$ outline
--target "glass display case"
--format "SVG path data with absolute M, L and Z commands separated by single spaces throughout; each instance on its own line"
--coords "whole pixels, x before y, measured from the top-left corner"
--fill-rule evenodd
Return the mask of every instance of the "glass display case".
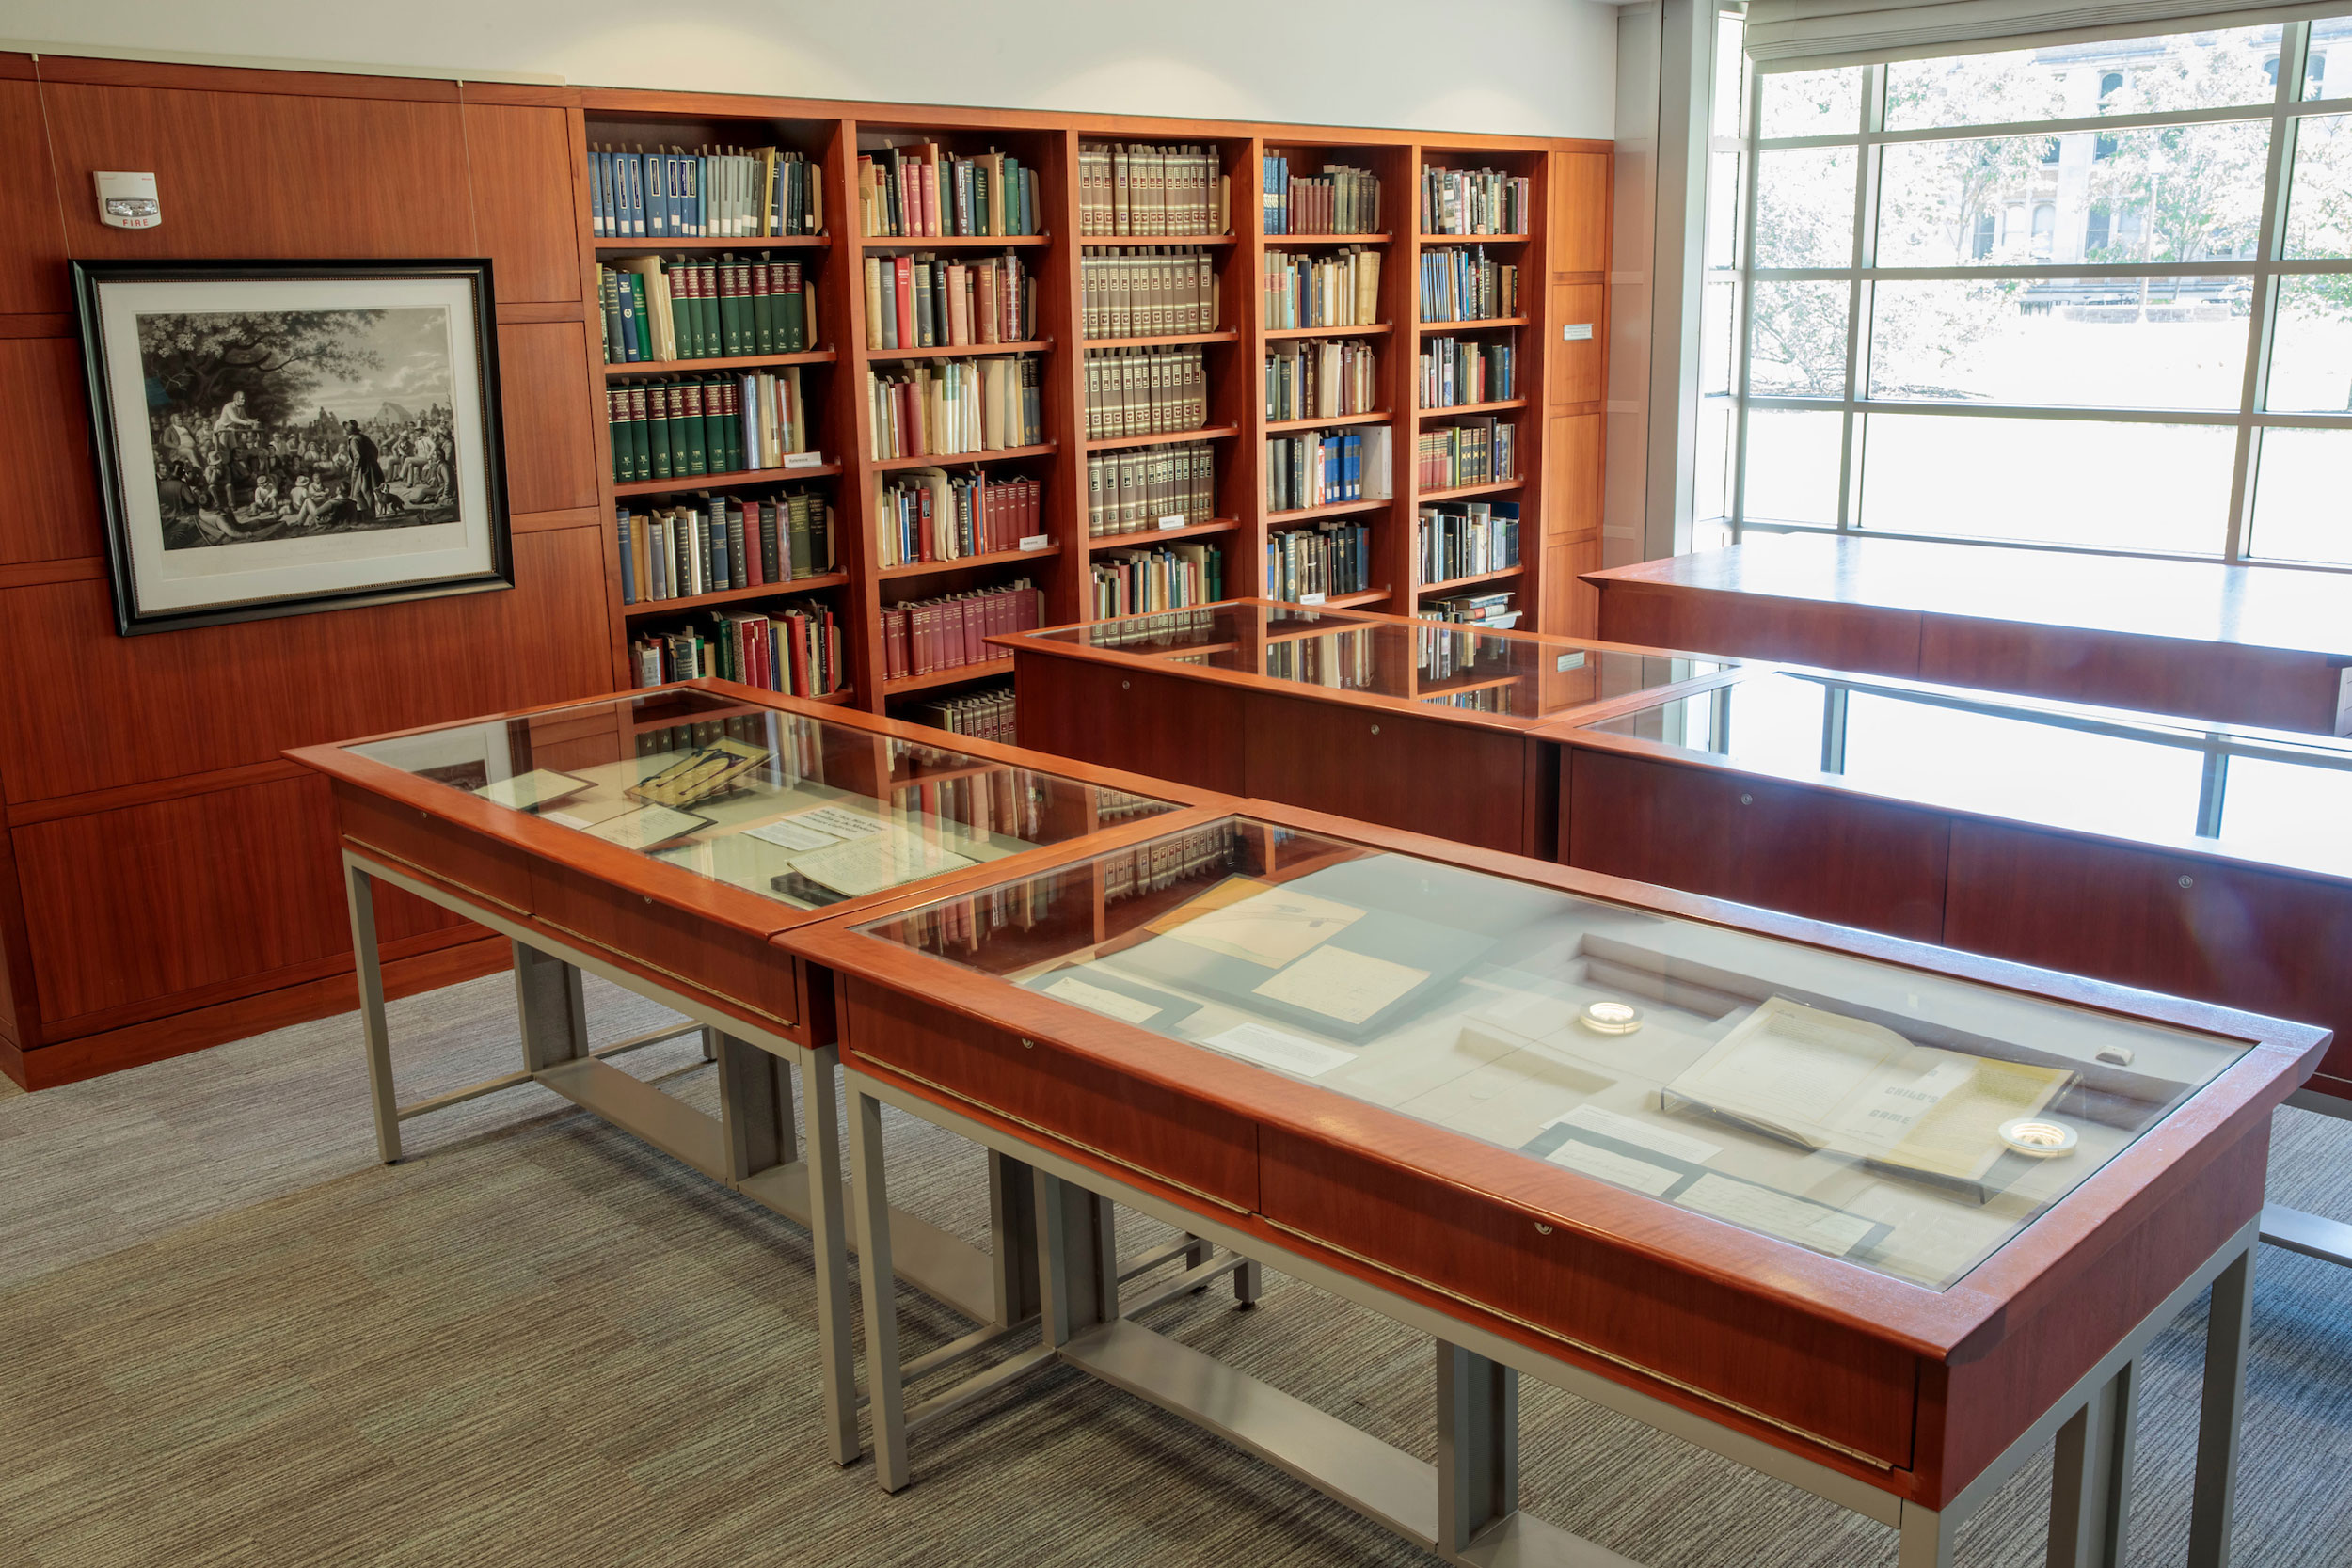
M 1905 801 L 2146 843 L 2201 848 L 2293 869 L 2352 877 L 2352 741 L 1985 694 L 1884 678 L 1788 670 L 1765 672 L 1577 727 L 1802 783 L 1840 784 Z
M 1668 1204 L 1936 1291 L 1950 1288 L 2237 1060 L 2249 1044 L 1406 855 L 1250 817 L 1228 816 L 959 897 L 908 908 L 852 929 L 1068 1005 L 1075 1032 L 1092 1013 Z
M 1001 640 L 1004 644 L 1041 643 L 1150 658 L 1156 667 L 1208 670 L 1293 687 L 1373 697 L 1484 716 L 1507 722 L 1534 723 L 1597 703 L 1674 686 L 1731 668 L 1723 660 L 1431 620 L 1307 608 L 1277 601 L 1237 600 L 1205 607 L 1043 630 Z
M 960 749 L 943 732 L 937 744 L 877 723 L 750 704 L 703 689 L 674 688 L 358 743 L 346 752 L 508 811 L 799 910 L 813 910 L 1175 809 L 1174 803 Z

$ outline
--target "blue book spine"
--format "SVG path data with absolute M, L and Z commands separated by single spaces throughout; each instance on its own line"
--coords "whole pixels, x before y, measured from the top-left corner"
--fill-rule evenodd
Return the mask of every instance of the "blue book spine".
M 592 190 L 592 233 L 599 239 L 611 236 L 610 214 L 607 199 L 605 165 L 602 155 L 592 151 L 588 160 Z
M 631 517 L 628 507 L 617 508 L 617 541 L 625 606 L 636 603 L 634 565 L 631 545 Z
M 639 159 L 644 230 L 647 237 L 668 237 L 666 219 L 666 204 L 662 191 L 661 160 L 659 154 L 644 154 Z
M 693 237 L 707 237 L 709 231 L 707 224 L 708 163 L 700 155 L 690 155 L 681 159 L 681 170 L 687 218 L 687 233 Z

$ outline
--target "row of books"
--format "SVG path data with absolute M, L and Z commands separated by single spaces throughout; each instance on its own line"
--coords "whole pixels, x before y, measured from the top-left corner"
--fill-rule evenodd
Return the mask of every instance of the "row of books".
M 834 569 L 831 509 L 822 496 L 796 490 L 762 499 L 713 495 L 691 503 L 641 510 L 617 508 L 616 526 L 625 604 L 650 603 L 727 590 L 789 582 L 828 574 Z
M 1349 247 L 1327 256 L 1275 252 L 1266 254 L 1262 286 L 1263 324 L 1268 330 L 1317 326 L 1374 325 L 1379 324 L 1380 253 L 1367 248 Z
M 740 259 L 730 253 L 717 258 L 689 259 L 655 257 L 624 258 L 597 268 L 607 362 L 612 364 L 798 353 L 813 347 L 817 319 L 816 285 L 798 261 L 775 261 L 764 254 Z
M 1421 231 L 1425 234 L 1460 235 L 1524 235 L 1531 231 L 1532 182 L 1528 178 L 1495 169 L 1451 169 L 1423 166 L 1421 183 Z
M 819 466 L 822 455 L 810 450 L 809 409 L 797 365 L 779 372 L 615 384 L 606 388 L 608 423 L 615 483 L 689 479 L 746 471 Z
M 1514 608 L 1515 593 L 1507 591 L 1443 596 L 1423 600 L 1417 613 L 1424 618 L 1466 625 L 1484 629 L 1507 630 L 1516 626 L 1520 613 Z
M 1293 175 L 1288 156 L 1270 152 L 1263 157 L 1263 232 L 1268 235 L 1367 234 L 1380 232 L 1379 181 L 1371 171 L 1326 163 L 1320 175 Z
M 1458 676 L 1495 678 L 1511 675 L 1513 671 L 1509 646 L 1482 636 L 1483 621 L 1454 628 L 1415 627 L 1412 638 L 1416 665 L 1416 687 L 1422 694 L 1437 695 L 1431 688 Z M 1489 596 L 1507 601 L 1508 593 Z M 1422 611 L 1424 619 L 1444 619 Z
M 1421 258 L 1419 312 L 1422 322 L 1475 321 L 1516 316 L 1519 308 L 1518 267 L 1487 259 L 1483 246 L 1426 251 Z
M 745 238 L 816 235 L 824 231 L 822 183 L 818 166 L 798 152 L 770 147 L 715 150 L 591 148 L 592 233 L 598 239 L 663 238 Z
M 1516 479 L 1516 426 L 1508 420 L 1486 417 L 1422 431 L 1418 437 L 1416 451 L 1417 488 L 1423 492 Z
M 1079 161 L 1081 233 L 1086 236 L 1219 236 L 1229 232 L 1230 187 L 1215 150 L 1197 145 L 1174 146 L 1113 143 L 1081 143 Z
M 1376 356 L 1372 344 L 1362 340 L 1292 341 L 1274 345 L 1266 354 L 1263 370 L 1265 416 L 1270 421 L 1375 412 L 1380 407 Z
M 885 679 L 906 678 L 979 663 L 1001 657 L 986 645 L 985 638 L 1034 629 L 1041 624 L 1042 595 L 1026 578 L 1001 586 L 882 607 Z
M 872 257 L 864 259 L 866 347 L 872 351 L 1034 341 L 1037 329 L 1037 283 L 1015 253 L 1009 250 L 1002 256 L 969 261 L 921 254 Z
M 1441 336 L 1423 340 L 1419 358 L 1419 406 L 1426 410 L 1511 399 L 1515 395 L 1515 345 L 1507 341 L 1489 342 Z
M 892 146 L 859 154 L 856 170 L 861 234 L 871 237 L 1029 236 L 1042 233 L 1042 208 L 1035 170 L 1024 167 L 1017 157 L 994 150 L 970 159 L 957 156 L 929 141 L 908 146 Z
M 1216 331 L 1219 317 L 1214 258 L 1200 247 L 1167 246 L 1085 250 L 1080 271 L 1083 333 L 1088 338 L 1120 338 Z
M 1150 549 L 1112 550 L 1097 554 L 1090 562 L 1090 615 L 1096 619 L 1144 614 L 1207 604 L 1222 597 L 1222 560 L 1219 548 L 1192 542 L 1181 542 Z
M 1042 417 L 1039 363 L 1033 356 L 1011 356 L 911 365 L 893 372 L 869 371 L 867 379 L 872 435 L 870 456 L 879 459 L 923 455 L 957 455 L 1035 445 L 1042 441 Z
M 947 696 L 909 703 L 896 714 L 908 721 L 940 729 L 955 735 L 1008 745 L 1016 744 L 1014 687 L 1009 682 Z M 987 777 L 1010 781 L 1013 775 L 1025 770 L 1008 769 Z
M 1389 469 L 1390 434 L 1386 426 L 1367 426 L 1353 430 L 1305 432 L 1268 437 L 1265 444 L 1266 503 L 1269 511 L 1283 512 L 1365 499 L 1384 499 L 1391 495 Z
M 1088 455 L 1088 533 L 1094 538 L 1208 523 L 1214 517 L 1214 451 L 1210 443 L 1198 441 Z
M 1185 881 L 1198 880 L 1205 886 L 1230 873 L 1247 869 L 1237 851 L 1238 825 L 1229 819 L 1180 833 L 1153 838 L 1130 849 L 1113 851 L 1101 857 L 1105 903 L 1113 903 L 1155 893 Z
M 995 480 L 977 472 L 951 476 L 936 467 L 916 467 L 893 476 L 879 487 L 876 515 L 879 564 L 884 568 L 921 562 L 942 562 L 1020 548 L 1023 539 L 1041 537 L 1041 481 L 1032 478 Z
M 1278 678 L 1340 689 L 1366 689 L 1374 687 L 1377 667 L 1377 655 L 1373 629 L 1368 627 L 1318 637 L 1293 639 L 1265 645 L 1265 673 Z
M 1361 522 L 1341 522 L 1314 528 L 1273 531 L 1268 535 L 1265 568 L 1266 597 L 1318 602 L 1328 597 L 1369 591 L 1371 584 L 1371 529 Z
M 1199 347 L 1090 349 L 1085 358 L 1086 435 L 1089 439 L 1104 439 L 1200 429 L 1208 423 L 1208 394 L 1204 351 Z
M 1480 686 L 1471 689 L 1425 695 L 1422 700 L 1430 705 L 1454 706 L 1459 709 L 1502 714 L 1513 712 L 1512 689 L 1508 685 Z
M 1519 563 L 1519 507 L 1515 503 L 1468 502 L 1433 503 L 1420 508 L 1417 521 L 1418 581 L 1423 585 L 1517 567 Z
M 630 650 L 635 684 L 643 688 L 709 675 L 793 695 L 822 696 L 842 689 L 849 684 L 841 627 L 831 607 L 812 602 L 783 610 L 715 613 L 707 621 L 665 631 L 645 631 L 631 640 Z

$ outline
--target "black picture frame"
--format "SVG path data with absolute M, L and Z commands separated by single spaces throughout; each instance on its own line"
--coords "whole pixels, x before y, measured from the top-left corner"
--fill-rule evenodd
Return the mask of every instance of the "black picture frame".
M 514 588 L 515 577 L 504 456 L 493 270 L 489 259 L 393 259 L 72 261 L 70 264 L 92 428 L 91 446 L 103 512 L 118 634 L 131 636 Z M 171 544 L 152 433 L 127 443 L 118 422 L 125 408 L 140 408 L 154 421 L 159 384 L 143 356 L 139 388 L 125 388 L 119 323 L 109 350 L 109 291 L 120 285 L 187 285 L 199 300 L 205 285 L 216 283 L 241 302 L 222 309 L 244 314 L 355 315 L 390 310 L 365 303 L 368 283 L 462 285 L 470 351 L 452 346 L 446 356 L 452 395 L 446 412 L 450 447 L 439 467 L 453 522 L 464 524 L 469 560 L 461 569 L 400 575 L 397 556 L 387 556 L 381 579 L 274 593 L 246 593 L 211 602 L 161 603 L 140 562 L 183 546 Z M 185 543 L 262 543 L 235 530 L 243 520 L 233 454 L 228 480 L 174 485 L 195 516 L 212 534 Z M 391 534 L 410 523 L 377 518 L 397 485 L 376 480 L 370 522 L 359 522 L 357 444 L 342 459 L 355 474 L 341 528 L 305 516 L 287 526 L 306 531 Z M 353 304 L 256 307 L 250 284 L 352 284 Z M 248 579 L 277 570 L 296 578 L 304 565 L 261 565 L 234 575 Z M 366 561 L 336 562 L 330 569 L 355 578 L 367 569 Z M 405 495 L 394 495 L 392 519 L 418 508 Z M 331 412 L 323 402 L 307 433 L 321 433 Z M 201 313 L 201 304 L 178 309 Z

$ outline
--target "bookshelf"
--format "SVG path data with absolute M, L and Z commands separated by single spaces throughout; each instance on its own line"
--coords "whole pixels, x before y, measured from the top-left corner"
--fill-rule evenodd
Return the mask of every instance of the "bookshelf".
M 1566 186 L 1582 248 L 1573 277 L 1604 288 L 1608 146 L 1526 138 L 1440 138 L 1396 132 L 593 88 L 580 93 L 577 146 L 787 148 L 810 159 L 823 186 L 824 233 L 754 240 L 596 238 L 586 180 L 578 181 L 582 267 L 630 257 L 767 252 L 797 261 L 818 296 L 811 341 L 799 352 L 605 366 L 604 382 L 797 369 L 804 382 L 817 467 L 658 481 L 599 479 L 602 508 L 658 504 L 673 493 L 822 489 L 834 512 L 834 567 L 812 578 L 623 607 L 616 557 L 609 594 L 615 679 L 629 680 L 628 640 L 645 627 L 722 609 L 766 610 L 794 601 L 825 605 L 840 623 L 847 701 L 869 711 L 902 711 L 910 700 L 952 697 L 1006 678 L 1001 659 L 886 676 L 884 625 L 896 607 L 1029 582 L 1039 590 L 1043 625 L 1093 619 L 1097 573 L 1162 549 L 1200 546 L 1219 551 L 1226 597 L 1268 593 L 1268 540 L 1290 531 L 1360 525 L 1368 531 L 1363 584 L 1327 590 L 1321 603 L 1411 613 L 1426 595 L 1470 590 L 1517 592 L 1521 627 L 1567 631 L 1572 554 L 1547 551 L 1545 342 L 1553 309 L 1546 285 L 1554 168 L 1572 157 L 1580 171 Z M 1003 355 L 1035 361 L 1041 439 L 1008 449 L 938 456 L 876 457 L 867 377 Z M 943 347 L 870 347 L 864 268 L 867 258 L 932 257 L 971 266 L 1010 254 L 1036 285 L 1036 328 L 1018 341 Z M 857 159 L 928 145 L 953 159 L 1009 153 L 1035 176 L 1039 233 L 870 236 L 861 232 Z M 1041 546 L 884 565 L 875 512 L 884 485 L 930 466 L 958 476 L 1037 482 Z M 1086 150 L 1106 143 L 1192 149 L 1227 189 L 1223 233 L 1087 233 Z M 1179 525 L 1093 536 L 1088 531 L 1089 460 L 1186 452 L 1204 447 L 1214 504 Z M 1176 317 L 1184 330 L 1089 329 L 1087 282 L 1104 256 L 1167 249 L 1204 270 L 1215 291 L 1214 322 Z M 1088 433 L 1088 356 L 1106 353 L 1197 356 L 1203 413 L 1200 429 Z M 1389 441 L 1389 495 L 1278 508 L 1268 496 L 1268 441 L 1323 432 Z M 1418 581 L 1417 513 L 1422 503 L 1485 499 L 1522 506 L 1519 563 L 1444 582 Z M 1263 197 L 1267 155 L 1287 158 L 1294 181 L 1337 165 L 1378 181 L 1378 227 L 1356 232 L 1270 232 Z M 1270 318 L 1264 283 L 1270 264 L 1376 255 L 1375 319 L 1343 325 L 1282 325 Z M 1270 352 L 1358 344 L 1372 365 L 1373 406 L 1331 417 L 1268 418 L 1265 372 Z M 1422 168 L 1493 169 L 1528 182 L 1527 228 L 1510 235 L 1426 233 L 1418 200 Z M 1422 259 L 1470 246 L 1520 271 L 1516 313 L 1457 322 L 1422 322 L 1418 284 Z M 1418 407 L 1420 351 L 1442 335 L 1514 347 L 1512 395 L 1443 410 Z M 1487 419 L 1510 429 L 1518 466 L 1509 478 L 1450 485 L 1416 484 L 1415 442 L 1423 433 Z M 1598 440 L 1563 446 L 1577 497 L 1598 495 Z M 591 299 L 587 327 L 598 335 L 602 318 Z M 1597 391 L 1579 408 L 1598 420 Z M 1580 319 L 1598 313 L 1580 296 Z

